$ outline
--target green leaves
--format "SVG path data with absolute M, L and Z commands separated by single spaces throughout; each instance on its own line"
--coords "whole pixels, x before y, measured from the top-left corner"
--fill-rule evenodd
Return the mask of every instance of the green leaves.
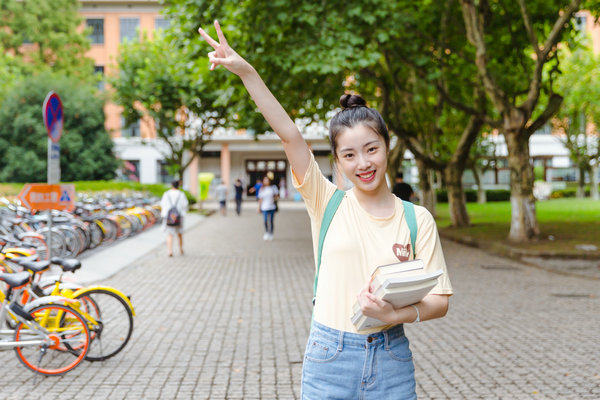
M 2 0 L 2 12 L 0 12 L 0 48 L 15 55 L 15 59 L 27 61 L 19 65 L 22 69 L 22 73 L 31 73 L 32 71 L 49 70 L 76 76 L 80 79 L 85 80 L 92 78 L 93 68 L 93 61 L 85 56 L 85 52 L 91 47 L 86 36 L 86 32 L 80 32 L 79 27 L 83 21 L 78 12 L 79 4 L 78 0 L 40 0 L 34 1 Z
M 223 124 L 225 110 L 229 110 L 234 86 L 228 84 L 232 77 L 222 71 L 208 72 L 205 56 L 197 57 L 196 53 L 202 50 L 197 45 L 191 45 L 186 47 L 186 43 L 196 43 L 193 39 L 183 34 L 183 26 L 176 25 L 151 42 L 145 39 L 140 42 L 129 43 L 123 46 L 117 61 L 120 74 L 110 81 L 115 90 L 114 101 L 123 107 L 123 114 L 129 124 L 144 118 L 156 127 L 158 138 L 169 146 L 169 152 L 163 154 L 171 169 L 177 170 L 180 177 L 191 160 L 184 161 L 184 153 L 189 150 L 195 155 L 200 155 L 203 146 L 209 139 L 212 131 Z M 182 37 L 175 36 L 173 32 L 182 32 Z M 188 24 L 186 16 L 183 22 Z
M 8 182 L 46 182 L 47 158 L 47 133 L 43 124 L 41 109 L 47 93 L 52 90 L 59 94 L 63 103 L 64 115 L 64 130 L 61 139 L 61 173 L 63 181 L 81 180 L 112 179 L 118 164 L 112 152 L 112 142 L 104 127 L 103 101 L 96 93 L 95 87 L 58 74 L 43 73 L 38 76 L 28 77 L 7 91 L 5 99 L 0 110 L 0 180 Z

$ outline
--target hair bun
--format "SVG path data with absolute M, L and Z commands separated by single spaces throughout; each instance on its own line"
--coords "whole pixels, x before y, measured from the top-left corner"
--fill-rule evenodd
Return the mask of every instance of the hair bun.
M 361 107 L 365 106 L 366 108 L 366 102 L 362 97 L 358 95 L 349 94 L 345 94 L 340 97 L 340 105 L 344 108 Z

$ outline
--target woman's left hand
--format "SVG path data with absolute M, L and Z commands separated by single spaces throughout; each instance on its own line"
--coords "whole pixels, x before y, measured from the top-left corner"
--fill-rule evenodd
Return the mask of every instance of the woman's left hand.
M 390 324 L 396 323 L 396 312 L 391 303 L 380 299 L 370 292 L 370 282 L 366 282 L 368 283 L 362 288 L 357 297 L 362 313 L 366 316 L 375 318 L 383 322 Z

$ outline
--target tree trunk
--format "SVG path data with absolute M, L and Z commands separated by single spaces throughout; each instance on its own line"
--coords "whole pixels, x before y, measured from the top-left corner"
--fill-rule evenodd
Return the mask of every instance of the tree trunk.
M 533 188 L 534 178 L 533 167 L 530 162 L 529 141 L 529 136 L 515 132 L 504 133 L 508 151 L 508 162 L 510 173 L 511 201 L 511 225 L 508 240 L 515 242 L 519 242 L 528 241 L 538 236 L 540 232 L 537 220 L 535 203 L 535 199 L 533 195 Z
M 472 169 L 473 175 L 476 183 L 477 189 L 477 202 L 480 204 L 484 204 L 487 202 L 486 193 L 484 189 L 483 188 L 481 181 L 481 173 L 478 167 L 475 162 L 475 164 Z
M 445 169 L 444 172 L 448 195 L 449 209 L 452 225 L 455 227 L 464 227 L 469 226 L 470 222 L 466 207 L 466 199 L 462 184 L 462 177 L 463 171 L 451 162 Z
M 578 170 L 578 185 L 576 193 L 576 197 L 579 199 L 585 198 L 585 168 L 579 167 Z
M 591 188 L 590 193 L 592 199 L 595 200 L 600 200 L 598 177 L 598 168 L 599 170 L 598 162 L 592 166 L 591 172 L 590 179 Z
M 430 177 L 430 170 L 426 168 L 425 164 L 417 158 L 416 163 L 418 168 L 419 174 L 420 205 L 426 208 L 434 217 L 436 216 L 435 209 L 435 192 L 431 184 Z
M 399 140 L 395 147 L 391 149 L 388 158 L 388 164 L 387 173 L 389 181 L 392 187 L 393 188 L 397 174 L 402 171 L 402 163 L 404 159 L 404 154 L 406 149 L 401 140 Z

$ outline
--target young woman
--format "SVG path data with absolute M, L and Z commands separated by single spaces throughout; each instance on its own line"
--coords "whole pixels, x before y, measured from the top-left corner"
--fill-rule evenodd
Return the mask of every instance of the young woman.
M 264 176 L 262 183 L 263 183 L 258 195 L 259 203 L 259 208 L 263 215 L 265 231 L 263 236 L 263 240 L 273 240 L 274 220 L 274 215 L 276 211 L 276 203 L 279 192 L 277 186 L 273 185 L 271 180 L 268 176 Z
M 377 266 L 410 259 L 410 232 L 405 220 L 402 202 L 391 193 L 386 183 L 385 174 L 388 160 L 389 136 L 384 122 L 377 110 L 368 108 L 360 96 L 344 95 L 340 101 L 343 108 L 330 122 L 330 136 L 333 154 L 338 167 L 354 185 L 345 195 L 331 223 L 324 243 L 312 325 L 304 359 L 301 390 L 303 399 L 416 399 L 412 354 L 402 324 L 444 317 L 448 308 L 448 298 L 452 291 L 435 223 L 431 215 L 423 207 L 415 207 L 418 230 L 416 253 L 425 263 L 427 272 L 443 268 L 444 273 L 430 293 L 418 304 L 397 309 L 369 293 L 369 277 Z M 326 205 L 336 189 L 322 174 L 299 130 L 250 64 L 237 54 L 228 44 L 217 22 L 214 22 L 219 42 L 200 29 L 200 34 L 214 50 L 208 54 L 212 69 L 220 65 L 239 76 L 261 112 L 281 140 L 292 168 L 294 185 L 303 197 L 310 216 L 314 243 L 318 241 L 319 229 Z M 358 332 L 351 322 L 352 308 L 357 298 L 363 314 L 386 322 L 386 326 Z

